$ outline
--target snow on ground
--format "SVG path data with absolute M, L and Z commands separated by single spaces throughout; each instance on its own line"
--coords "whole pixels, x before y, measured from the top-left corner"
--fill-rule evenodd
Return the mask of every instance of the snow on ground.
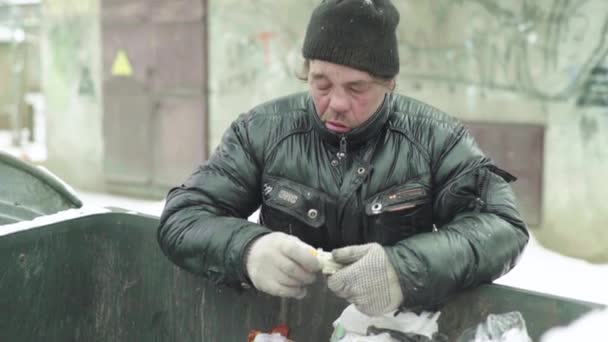
M 542 337 L 541 342 L 560 342 L 591 341 L 600 341 L 601 335 L 605 337 L 601 341 L 605 341 L 606 339 L 605 326 L 608 321 L 608 309 L 599 311 L 595 310 L 595 311 L 588 313 L 577 319 L 568 326 L 555 327 L 546 332 Z
M 83 202 L 85 206 L 114 207 L 138 212 L 159 217 L 164 207 L 164 200 L 158 201 L 138 199 L 107 194 L 85 192 L 76 190 L 78 196 Z
M 580 300 L 600 303 L 608 305 L 608 264 L 602 265 L 594 265 L 582 260 L 564 256 L 545 248 L 532 236 L 528 245 L 518 265 L 508 274 L 496 281 L 496 283 L 538 292 L 546 293 Z M 152 215 L 160 216 L 164 205 L 164 201 L 149 201 L 111 195 L 79 192 L 80 197 L 87 206 L 117 207 Z M 255 221 L 258 215 L 254 214 L 249 219 Z
M 608 305 L 608 264 L 598 265 L 587 262 L 583 260 L 564 256 L 545 248 L 532 236 L 519 264 L 509 273 L 496 281 L 496 283 L 559 296 Z
M 12 146 L 12 133 L 8 131 L 4 130 L 0 130 L 0 150 L 4 152 L 14 156 L 20 159 L 32 162 L 39 162 L 44 161 L 47 157 L 47 153 L 46 148 L 43 144 L 36 142 L 29 142 L 24 140 L 22 146 Z

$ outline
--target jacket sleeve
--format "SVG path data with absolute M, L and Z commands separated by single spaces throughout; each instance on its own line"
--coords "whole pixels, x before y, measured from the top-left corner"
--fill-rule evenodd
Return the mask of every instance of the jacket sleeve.
M 242 262 L 244 250 L 250 241 L 271 231 L 261 226 L 247 221 L 247 217 L 257 209 L 261 202 L 259 161 L 254 154 L 248 130 L 249 121 L 244 114 L 230 126 L 224 135 L 221 143 L 205 165 L 200 166 L 181 186 L 170 189 L 157 232 L 157 238 L 161 248 L 167 257 L 177 265 L 193 273 L 209 279 L 215 283 L 236 287 L 247 281 Z
M 460 124 L 443 124 L 436 127 L 427 142 L 434 186 L 433 197 L 433 218 L 437 231 L 429 233 L 420 234 L 400 242 L 393 247 L 385 247 L 391 261 L 396 268 L 404 295 L 403 307 L 410 309 L 424 309 L 443 303 L 449 296 L 460 290 L 476 286 L 485 282 L 491 282 L 509 271 L 514 265 L 528 241 L 527 229 L 518 212 L 514 195 L 507 181 L 515 180 L 512 176 L 496 167 L 484 156 L 467 130 Z

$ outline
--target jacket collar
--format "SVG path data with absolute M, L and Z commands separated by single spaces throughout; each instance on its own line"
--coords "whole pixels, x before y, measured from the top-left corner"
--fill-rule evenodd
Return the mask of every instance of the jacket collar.
M 341 135 L 333 132 L 327 129 L 317 113 L 311 95 L 308 96 L 308 112 L 313 118 L 313 126 L 315 130 L 322 138 L 324 140 L 333 146 L 339 146 L 341 138 L 345 137 L 350 149 L 361 145 L 367 142 L 375 136 L 379 134 L 389 118 L 390 110 L 393 98 L 392 93 L 388 93 L 385 97 L 383 102 L 379 108 L 365 123 L 351 131 Z

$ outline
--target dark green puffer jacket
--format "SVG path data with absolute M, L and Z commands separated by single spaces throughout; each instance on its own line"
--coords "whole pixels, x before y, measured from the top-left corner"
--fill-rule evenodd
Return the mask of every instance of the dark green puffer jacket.
M 518 212 L 514 195 L 508 183 L 513 177 L 495 166 L 483 154 L 461 123 L 424 103 L 396 94 L 387 95 L 381 108 L 362 126 L 341 137 L 327 130 L 317 116 L 311 99 L 307 93 L 300 93 L 266 103 L 239 117 L 226 132 L 220 145 L 207 162 L 196 170 L 183 184 L 169 192 L 158 232 L 158 240 L 165 254 L 176 264 L 191 272 L 208 278 L 216 283 L 239 287 L 247 281 L 242 260 L 245 248 L 252 239 L 273 231 L 287 232 L 314 246 L 328 250 L 349 245 L 377 242 L 383 245 L 399 275 L 406 308 L 424 308 L 440 303 L 456 291 L 496 279 L 514 266 L 528 239 L 527 229 Z M 245 220 L 261 205 L 260 225 Z

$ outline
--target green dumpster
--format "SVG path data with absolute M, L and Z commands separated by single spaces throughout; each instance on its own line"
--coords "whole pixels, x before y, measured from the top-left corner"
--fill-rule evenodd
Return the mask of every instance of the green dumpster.
M 261 294 L 254 290 L 240 291 L 215 286 L 176 267 L 162 253 L 156 242 L 158 218 L 115 209 L 79 210 L 68 215 L 56 213 L 72 208 L 83 206 L 72 190 L 49 172 L 0 153 L 0 294 L 0 341 L 245 341 L 251 329 L 266 331 L 280 323 L 288 324 L 294 341 L 328 341 L 332 331 L 332 323 L 348 304 L 328 291 L 322 279 L 313 286 L 308 297 L 301 301 L 276 298 Z M 439 330 L 454 342 L 466 329 L 475 327 L 489 315 L 519 311 L 525 320 L 531 337 L 536 341 L 548 328 L 566 324 L 601 305 L 583 302 L 495 285 L 486 285 L 454 297 L 441 309 Z M 41 216 L 54 219 L 31 220 Z
M 328 341 L 332 330 L 331 324 L 348 304 L 327 291 L 322 280 L 316 284 L 307 298 L 301 301 L 273 298 L 250 290 L 242 292 L 226 288 L 219 288 L 174 266 L 162 254 L 156 242 L 157 218 L 113 209 L 105 213 L 85 214 L 58 222 L 38 225 L 21 222 L 17 229 L 0 229 L 0 325 L 0 341 L 245 341 L 250 329 L 268 330 L 280 323 L 286 323 L 291 329 L 291 337 L 296 341 Z M 600 305 L 583 302 L 495 285 L 486 285 L 455 297 L 442 308 L 439 323 L 440 331 L 455 341 L 465 329 L 474 327 L 492 313 L 521 312 L 526 322 L 530 336 L 535 340 L 551 327 L 566 324 Z
M 80 208 L 83 204 L 71 188 L 65 184 L 61 180 L 45 169 L 31 165 L 8 154 L 0 151 L 0 225 L 23 221 L 73 208 Z

